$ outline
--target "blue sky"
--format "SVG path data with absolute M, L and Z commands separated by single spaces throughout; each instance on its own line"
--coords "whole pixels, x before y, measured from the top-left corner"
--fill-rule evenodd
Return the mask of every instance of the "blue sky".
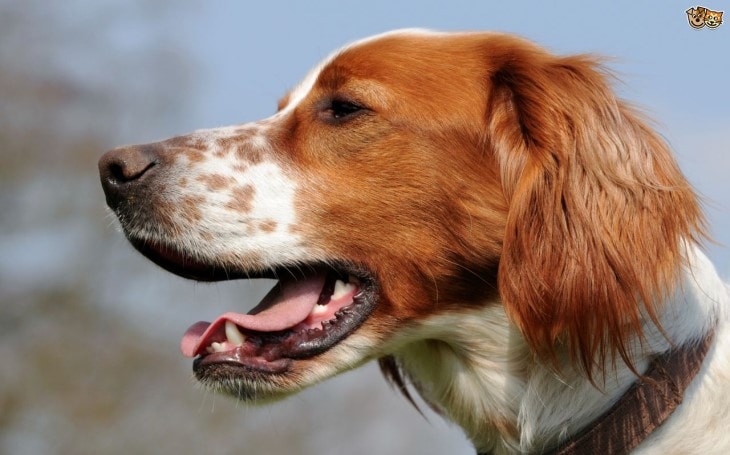
M 689 27 L 684 10 L 698 4 L 688 1 L 612 2 L 544 1 L 491 2 L 487 1 L 337 1 L 327 0 L 315 2 L 251 2 L 221 1 L 200 3 L 194 14 L 179 17 L 182 39 L 177 45 L 196 59 L 195 108 L 169 135 L 199 128 L 244 122 L 267 116 L 274 111 L 277 99 L 297 82 L 316 62 L 341 45 L 368 35 L 402 27 L 423 27 L 444 30 L 497 30 L 525 36 L 558 53 L 596 53 L 609 58 L 609 66 L 619 74 L 621 82 L 615 87 L 619 94 L 646 111 L 675 150 L 683 170 L 705 199 L 713 236 L 720 243 L 730 246 L 730 139 L 726 136 L 730 123 L 730 85 L 727 81 L 730 67 L 730 24 L 696 30 Z M 707 248 L 725 276 L 730 275 L 730 256 L 728 250 L 713 244 Z M 702 5 L 711 9 L 724 10 L 729 2 L 713 0 Z
M 364 2 L 327 2 L 273 2 L 246 4 L 231 1 L 206 3 L 185 27 L 190 39 L 188 50 L 194 51 L 206 71 L 207 85 L 206 116 L 225 122 L 236 116 L 251 114 L 256 117 L 270 113 L 279 94 L 294 83 L 318 60 L 340 45 L 368 35 L 400 27 L 423 27 L 447 30 L 496 30 L 520 34 L 560 53 L 594 52 L 613 58 L 611 66 L 619 71 L 627 85 L 620 88 L 626 95 L 659 109 L 691 110 L 692 114 L 726 116 L 730 92 L 718 89 L 715 101 L 696 103 L 694 86 L 721 88 L 727 75 L 730 38 L 730 26 L 698 30 L 689 28 L 684 11 L 692 2 L 648 2 L 640 8 L 630 1 L 590 3 L 574 1 L 554 2 L 521 1 L 517 2 L 462 1 L 448 2 L 420 1 L 390 2 L 380 0 Z

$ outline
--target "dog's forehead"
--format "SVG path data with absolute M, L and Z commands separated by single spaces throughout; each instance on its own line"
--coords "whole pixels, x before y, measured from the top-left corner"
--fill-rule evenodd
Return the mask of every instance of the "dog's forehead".
M 300 104 L 320 81 L 322 74 L 335 67 L 341 68 L 352 68 L 352 63 L 356 60 L 361 63 L 365 60 L 378 60 L 384 67 L 388 63 L 383 54 L 383 47 L 387 46 L 391 50 L 397 47 L 403 50 L 411 49 L 415 52 L 415 48 L 409 46 L 408 43 L 418 39 L 422 50 L 424 44 L 423 39 L 436 40 L 445 38 L 451 34 L 444 32 L 435 31 L 424 29 L 401 29 L 372 36 L 350 43 L 332 52 L 309 71 L 299 84 L 284 97 L 284 106 L 283 111 L 291 110 Z

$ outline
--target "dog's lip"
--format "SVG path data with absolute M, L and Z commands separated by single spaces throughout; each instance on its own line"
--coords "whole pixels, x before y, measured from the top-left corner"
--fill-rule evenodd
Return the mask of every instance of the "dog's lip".
M 142 254 L 154 263 L 166 270 L 181 277 L 203 282 L 211 282 L 232 280 L 246 278 L 275 278 L 275 270 L 268 270 L 244 271 L 232 266 L 225 266 L 211 263 L 198 258 L 174 246 L 160 242 L 146 241 L 132 237 L 128 237 L 131 244 Z
M 230 376 L 240 376 L 250 372 L 254 373 L 281 374 L 286 372 L 292 364 L 292 359 L 284 358 L 268 361 L 264 358 L 247 356 L 239 350 L 197 357 L 193 363 L 193 369 L 197 377 L 201 380 L 204 375 L 221 377 Z

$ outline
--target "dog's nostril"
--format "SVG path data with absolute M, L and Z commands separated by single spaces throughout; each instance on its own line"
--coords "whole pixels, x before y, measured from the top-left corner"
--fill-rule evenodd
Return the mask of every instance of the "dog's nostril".
M 114 163 L 109 166 L 109 180 L 113 183 L 117 184 L 127 180 L 124 174 L 124 171 L 122 166 L 116 163 Z
M 108 152 L 102 156 L 98 163 L 102 186 L 106 196 L 107 203 L 111 208 L 116 210 L 120 204 L 142 191 L 150 185 L 149 181 L 154 180 L 154 174 L 159 171 L 163 162 L 160 149 L 154 146 L 135 146 L 116 149 Z
M 113 150 L 105 154 L 99 161 L 99 169 L 103 184 L 106 190 L 116 191 L 121 185 L 130 184 L 141 179 L 144 175 L 150 173 L 151 170 L 160 163 L 159 153 L 154 148 L 142 146 L 140 147 L 131 147 Z
M 156 165 L 156 160 L 145 164 L 136 162 L 137 166 L 131 165 L 127 163 L 120 163 L 114 162 L 109 165 L 108 174 L 111 183 L 120 184 L 131 182 L 138 179 Z

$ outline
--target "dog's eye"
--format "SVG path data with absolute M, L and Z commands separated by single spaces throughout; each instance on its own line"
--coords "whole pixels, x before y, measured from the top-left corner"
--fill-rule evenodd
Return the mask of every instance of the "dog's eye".
M 340 120 L 344 119 L 353 115 L 363 110 L 363 107 L 350 101 L 334 99 L 331 103 L 327 111 L 332 117 L 333 119 Z

